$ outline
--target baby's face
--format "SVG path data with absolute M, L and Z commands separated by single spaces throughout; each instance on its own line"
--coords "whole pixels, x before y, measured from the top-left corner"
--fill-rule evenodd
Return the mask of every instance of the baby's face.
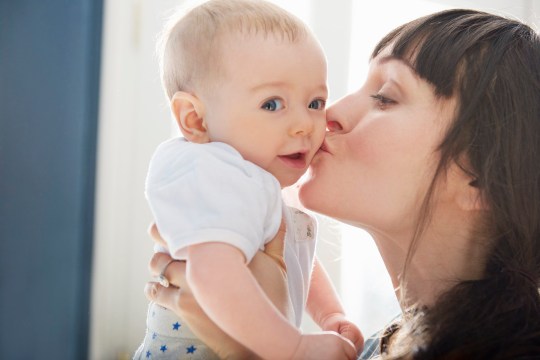
M 294 43 L 278 37 L 257 34 L 248 36 L 232 35 L 227 37 L 220 54 L 224 73 L 224 77 L 207 98 L 202 98 L 205 108 L 205 119 L 211 141 L 220 141 L 235 147 L 245 159 L 254 163 L 271 173 L 278 179 L 282 187 L 294 184 L 305 172 L 324 138 L 326 126 L 325 107 L 327 96 L 326 60 L 319 45 L 314 39 L 307 37 Z

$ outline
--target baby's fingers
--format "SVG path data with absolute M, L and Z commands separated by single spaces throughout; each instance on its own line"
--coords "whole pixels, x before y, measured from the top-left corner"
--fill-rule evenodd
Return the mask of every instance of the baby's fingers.
M 358 353 L 359 352 L 363 349 L 364 344 L 364 340 L 362 334 L 359 329 L 355 326 L 345 326 L 339 331 L 341 335 L 352 342 Z

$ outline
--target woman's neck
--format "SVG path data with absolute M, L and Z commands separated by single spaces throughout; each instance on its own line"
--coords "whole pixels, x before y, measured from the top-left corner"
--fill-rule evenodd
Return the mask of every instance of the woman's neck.
M 372 233 L 381 255 L 391 278 L 398 299 L 403 309 L 413 305 L 432 306 L 440 295 L 461 281 L 482 278 L 484 266 L 484 259 L 487 247 L 486 243 L 474 235 L 472 228 L 474 219 L 462 217 L 458 219 L 457 214 L 450 214 L 437 223 L 433 220 L 428 226 L 417 241 L 415 250 L 410 261 L 406 264 L 412 232 L 404 236 L 390 236 L 377 233 Z

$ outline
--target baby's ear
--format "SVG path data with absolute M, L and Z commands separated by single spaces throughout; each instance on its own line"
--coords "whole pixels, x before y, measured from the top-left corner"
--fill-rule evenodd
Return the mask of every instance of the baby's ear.
M 171 108 L 172 110 L 179 128 L 186 140 L 197 143 L 205 143 L 209 142 L 209 138 L 207 128 L 204 119 L 204 107 L 202 102 L 195 96 L 185 92 L 179 91 L 174 94 L 171 100 Z

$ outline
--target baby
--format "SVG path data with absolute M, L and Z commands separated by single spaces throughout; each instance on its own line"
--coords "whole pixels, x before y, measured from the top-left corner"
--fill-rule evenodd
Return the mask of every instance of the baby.
M 259 356 L 270 359 L 290 359 L 299 348 L 313 348 L 319 358 L 354 358 L 355 350 L 351 343 L 331 332 L 303 335 L 298 328 L 305 308 L 322 330 L 337 332 L 355 342 L 361 337 L 358 328 L 346 319 L 340 302 L 324 270 L 314 256 L 316 229 L 315 219 L 299 210 L 283 206 L 280 190 L 295 183 L 305 172 L 324 139 L 326 125 L 325 108 L 327 94 L 325 57 L 319 44 L 305 24 L 281 8 L 264 1 L 236 0 L 213 0 L 196 7 L 170 25 L 164 33 L 161 66 L 162 79 L 175 119 L 184 137 L 166 141 L 158 147 L 150 163 L 146 186 L 146 195 L 159 230 L 173 259 L 187 260 L 187 280 L 202 309 L 224 332 Z M 217 356 L 193 334 L 185 323 L 173 313 L 154 304 L 150 304 L 145 338 L 134 359 L 175 359 L 179 358 L 212 359 Z M 264 292 L 248 269 L 248 263 L 278 232 L 283 217 L 286 227 L 284 254 L 292 315 L 281 313 Z

